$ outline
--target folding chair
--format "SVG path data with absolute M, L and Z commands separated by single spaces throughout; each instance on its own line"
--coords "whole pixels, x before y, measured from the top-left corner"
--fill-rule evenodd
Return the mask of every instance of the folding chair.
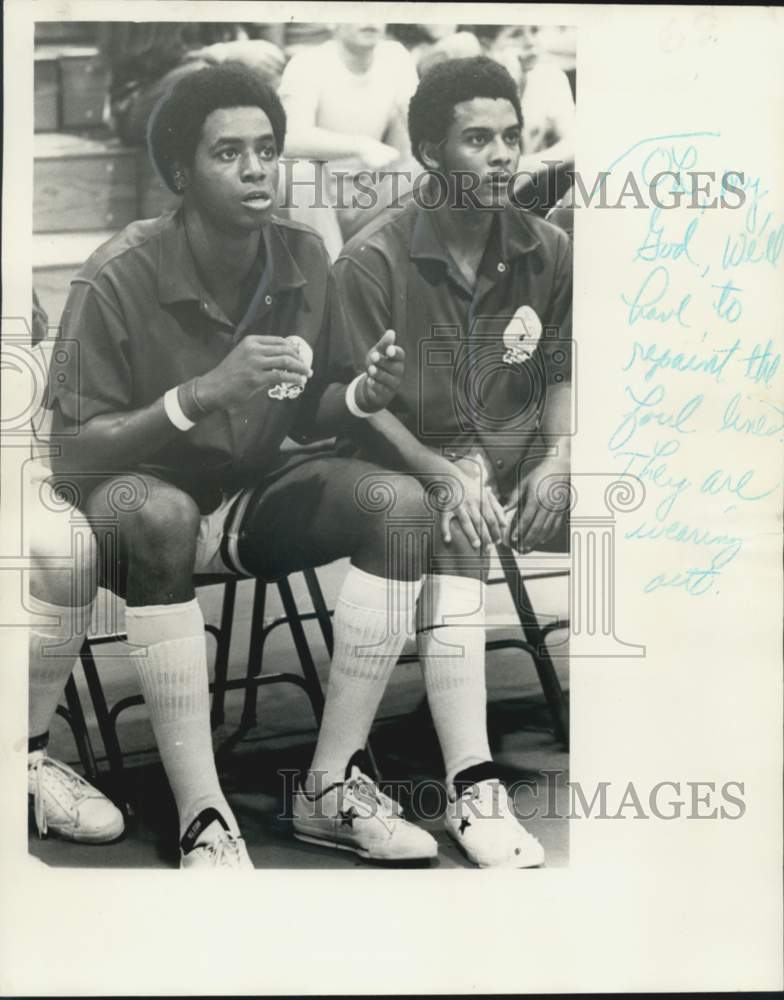
M 555 734 L 569 748 L 569 715 L 568 704 L 546 643 L 547 637 L 556 630 L 569 627 L 568 619 L 555 619 L 542 625 L 535 612 L 525 584 L 530 581 L 569 576 L 569 569 L 562 569 L 527 572 L 521 571 L 514 552 L 506 546 L 498 545 L 496 549 L 504 576 L 490 579 L 487 583 L 494 585 L 505 583 L 511 596 L 524 638 L 520 639 L 509 638 L 487 641 L 486 648 L 489 652 L 513 647 L 528 652 L 531 656 L 552 718 Z
M 331 655 L 332 647 L 331 623 L 314 572 L 308 569 L 305 573 L 309 591 L 320 596 L 319 610 L 312 612 L 301 612 L 297 606 L 287 576 L 275 581 L 286 613 L 270 622 L 263 620 L 268 582 L 255 580 L 249 652 L 245 677 L 229 680 L 228 671 L 237 585 L 245 578 L 227 574 L 194 576 L 194 587 L 224 585 L 220 625 L 205 624 L 205 630 L 215 637 L 217 645 L 213 682 L 209 685 L 212 693 L 211 720 L 214 729 L 224 721 L 226 691 L 245 689 L 245 698 L 239 730 L 222 749 L 235 744 L 257 722 L 256 695 L 259 687 L 277 683 L 293 684 L 303 690 L 309 699 L 316 723 L 320 724 L 324 703 L 324 695 L 303 623 L 315 619 L 320 623 L 325 643 Z M 123 631 L 105 635 L 87 637 L 82 647 L 80 658 L 105 751 L 112 782 L 119 790 L 124 776 L 123 756 L 117 732 L 117 719 L 127 709 L 145 703 L 141 693 L 124 697 L 110 707 L 107 702 L 93 653 L 93 647 L 128 639 Z M 283 625 L 289 625 L 303 674 L 288 672 L 262 672 L 264 646 L 270 632 Z M 95 760 L 88 742 L 76 740 L 84 770 L 90 767 L 95 771 Z M 85 723 L 80 708 L 73 712 L 74 730 Z

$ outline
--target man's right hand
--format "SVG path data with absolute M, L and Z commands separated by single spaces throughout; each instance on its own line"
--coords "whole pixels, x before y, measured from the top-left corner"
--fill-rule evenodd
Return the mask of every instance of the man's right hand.
M 283 338 L 274 336 L 247 335 L 240 341 L 220 364 L 197 379 L 196 392 L 200 406 L 207 411 L 230 408 L 244 403 L 257 393 L 280 383 L 303 386 L 313 372 L 299 355 L 295 347 Z
M 447 463 L 448 470 L 444 474 L 444 478 L 451 477 L 457 488 L 457 500 L 441 513 L 441 531 L 445 543 L 449 544 L 452 540 L 451 521 L 456 519 L 474 549 L 501 542 L 508 527 L 508 517 L 488 482 L 487 471 L 479 454 L 460 459 L 453 463 Z

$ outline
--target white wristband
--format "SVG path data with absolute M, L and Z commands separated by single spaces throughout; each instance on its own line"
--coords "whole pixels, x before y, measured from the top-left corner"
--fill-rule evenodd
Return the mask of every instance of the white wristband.
M 355 417 L 361 419 L 365 419 L 374 414 L 362 410 L 358 405 L 356 399 L 356 390 L 359 382 L 365 375 L 361 374 L 350 383 L 346 389 L 345 399 L 346 405 L 350 413 Z
M 185 414 L 179 402 L 178 395 L 178 387 L 174 387 L 166 392 L 163 397 L 165 411 L 167 416 L 173 425 L 179 430 L 184 432 L 189 430 L 195 426 L 195 422 L 190 420 Z

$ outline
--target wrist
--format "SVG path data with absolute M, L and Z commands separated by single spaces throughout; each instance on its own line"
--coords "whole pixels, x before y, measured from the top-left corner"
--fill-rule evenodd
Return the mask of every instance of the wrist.
M 203 401 L 199 387 L 199 379 L 195 378 L 181 384 L 177 388 L 177 400 L 182 411 L 187 419 L 193 423 L 197 423 L 211 412 Z
M 350 413 L 356 418 L 363 419 L 369 417 L 375 412 L 368 403 L 365 391 L 366 385 L 366 376 L 363 374 L 356 377 L 347 387 L 345 393 L 345 403 Z
M 188 394 L 193 406 L 200 417 L 208 415 L 221 407 L 221 402 L 210 382 L 207 374 L 195 378 L 184 384 L 188 389 Z
M 186 432 L 192 429 L 196 424 L 195 420 L 190 419 L 180 402 L 181 391 L 184 386 L 175 386 L 167 391 L 163 397 L 163 402 L 164 410 L 169 421 L 179 432 Z

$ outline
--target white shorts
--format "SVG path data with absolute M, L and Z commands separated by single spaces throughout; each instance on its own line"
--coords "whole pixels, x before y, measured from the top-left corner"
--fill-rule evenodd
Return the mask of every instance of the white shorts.
M 194 574 L 223 574 L 227 573 L 248 577 L 253 576 L 243 566 L 240 560 L 238 551 L 239 533 L 246 509 L 253 493 L 253 489 L 245 489 L 224 498 L 213 512 L 201 517 L 197 543 Z
M 230 574 L 248 577 L 252 576 L 242 565 L 238 552 L 239 531 L 247 507 L 253 493 L 253 489 L 245 489 L 224 497 L 214 511 L 201 517 L 198 535 L 194 574 Z M 26 502 L 26 521 L 33 536 L 51 537 L 57 524 L 69 525 L 80 518 L 86 523 L 86 518 L 56 494 L 47 481 L 53 472 L 44 462 L 32 461 L 27 464 L 29 487 L 32 491 Z

